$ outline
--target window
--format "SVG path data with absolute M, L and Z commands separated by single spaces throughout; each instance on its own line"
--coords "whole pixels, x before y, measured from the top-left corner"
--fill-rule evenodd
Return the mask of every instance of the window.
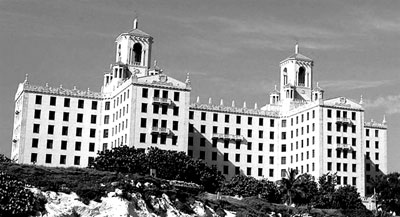
M 352 164 L 352 172 L 356 172 L 356 164 Z
M 95 115 L 91 115 L 91 122 L 92 124 L 96 124 L 96 122 L 97 116 Z
M 251 163 L 252 159 L 252 155 L 247 155 L 247 163 Z
M 347 172 L 347 163 L 343 163 L 343 171 L 346 172 Z
M 327 124 L 327 129 L 328 131 L 332 131 L 332 124 L 333 123 L 329 122 Z
M 67 141 L 63 140 L 61 142 L 61 150 L 67 150 Z
M 147 119 L 145 118 L 141 118 L 140 127 L 142 128 L 146 128 L 147 123 Z
M 193 124 L 189 124 L 189 133 L 193 133 L 194 132 L 194 128 Z
M 281 139 L 285 140 L 286 138 L 286 132 L 282 132 L 281 135 L 282 133 L 281 138 Z
M 273 140 L 274 138 L 274 132 L 271 131 L 270 134 L 270 139 Z
M 327 157 L 332 157 L 332 149 L 327 149 Z
M 327 136 L 327 144 L 332 144 L 332 136 Z
M 327 117 L 330 118 L 332 117 L 332 111 L 333 110 L 329 109 L 327 111 Z
M 240 167 L 235 167 L 235 175 L 239 175 L 240 173 Z
M 179 116 L 179 107 L 173 107 L 173 115 L 175 116 Z
M 180 96 L 179 98 L 180 94 L 179 92 L 174 92 L 174 101 L 179 101 L 179 100 Z
M 282 144 L 281 149 L 282 152 L 286 152 L 286 144 Z
M 264 120 L 263 118 L 259 118 L 259 126 L 263 126 Z
M 80 156 L 74 156 L 74 165 L 80 165 Z
M 378 137 L 379 133 L 379 131 L 377 130 L 375 130 L 375 137 Z
M 35 100 L 35 104 L 39 104 L 38 105 L 42 104 L 42 96 L 40 95 L 36 95 Z
M 49 163 L 49 165 L 52 161 L 52 155 L 50 154 L 46 154 L 45 159 L 45 163 Z
M 236 141 L 236 149 L 240 149 L 241 142 L 240 141 Z
M 228 161 L 228 157 L 229 157 L 228 153 L 224 153 L 223 157 L 224 155 L 223 159 L 224 161 Z
M 262 139 L 263 137 L 263 131 L 261 130 L 259 130 L 259 138 Z
M 82 135 L 82 128 L 78 127 L 77 129 L 76 127 L 76 136 L 81 137 Z
M 269 177 L 273 177 L 274 169 L 269 169 Z
M 194 111 L 189 111 L 189 119 L 192 120 L 194 119 Z
M 109 115 L 105 115 L 104 118 L 104 124 L 109 124 Z
M 329 162 L 327 164 L 327 170 L 330 171 L 332 170 L 332 164 L 333 163 Z
M 88 165 L 91 165 L 94 161 L 94 157 L 88 157 Z
M 81 142 L 77 142 L 79 141 L 75 142 L 75 151 L 80 151 L 81 149 Z
M 213 139 L 212 140 L 212 147 L 215 147 L 213 148 L 217 147 L 218 140 L 215 138 Z
M 366 129 L 366 136 L 369 136 L 369 131 L 370 133 L 369 129 Z
M 229 140 L 224 140 L 224 148 L 228 149 L 229 147 Z
M 166 140 L 167 136 L 162 134 L 160 137 L 160 144 L 166 144 Z
M 272 118 L 270 121 L 270 127 L 274 127 L 274 120 Z
M 248 117 L 248 125 L 252 125 L 252 117 Z
M 274 158 L 275 157 L 271 156 L 269 158 L 269 164 L 273 165 L 274 163 Z
M 97 108 L 98 102 L 96 101 L 92 101 L 91 109 L 93 110 L 97 110 Z
M 84 100 L 78 100 L 78 108 L 79 108 L 83 109 L 84 107 Z
M 161 106 L 162 110 L 162 114 L 167 115 L 168 111 L 168 106 L 167 105 L 163 105 Z
M 229 123 L 229 115 L 226 114 L 225 117 L 225 123 Z
M 49 120 L 55 120 L 55 111 L 49 111 Z
M 39 139 L 37 138 L 33 138 L 32 141 L 32 148 L 38 148 Z
M 95 138 L 96 130 L 97 129 L 90 129 L 90 136 L 91 138 Z
M 82 123 L 83 121 L 83 114 L 82 113 L 78 113 L 77 116 L 77 121 L 78 123 Z
M 53 135 L 54 133 L 54 125 L 49 125 L 48 128 L 48 133 L 49 135 Z
M 379 153 L 375 153 L 375 160 L 379 160 Z
M 263 173 L 263 169 L 262 168 L 258 168 L 258 176 L 264 176 L 262 175 Z
M 375 141 L 375 148 L 378 149 L 379 149 L 379 141 Z
M 159 105 L 157 104 L 153 104 L 153 114 L 158 114 L 159 112 Z
M 41 110 L 36 109 L 34 112 L 34 118 L 36 119 L 40 119 L 41 111 Z
M 105 110 L 110 110 L 110 103 L 111 102 L 107 101 L 105 103 Z
M 263 157 L 264 156 L 260 155 L 258 157 L 258 163 L 261 164 L 263 163 Z
M 63 112 L 63 121 L 69 121 L 69 112 Z
M 62 134 L 63 136 L 67 136 L 68 134 L 68 126 L 62 126 Z
M 206 112 L 201 112 L 201 120 L 205 121 L 206 119 Z
M 147 88 L 143 88 L 142 91 L 142 97 L 144 98 L 148 98 L 148 89 Z
M 282 127 L 286 127 L 286 120 L 282 120 Z
M 270 152 L 274 152 L 274 144 L 270 144 L 269 149 Z
M 60 164 L 65 165 L 66 163 L 66 155 L 60 155 Z
M 286 164 L 286 157 L 281 157 L 281 164 L 284 165 Z
M 50 104 L 51 106 L 55 106 L 56 104 L 56 97 L 50 97 Z
M 338 110 L 336 112 L 336 117 L 338 117 L 338 119 L 341 115 L 340 116 L 341 112 L 342 111 Z
M 379 166 L 379 164 L 376 164 L 375 167 L 375 171 L 378 172 L 380 171 Z
M 141 133 L 140 136 L 140 143 L 145 143 L 146 141 L 146 134 L 145 133 Z
M 247 167 L 247 175 L 250 176 L 251 176 L 251 168 L 249 167 Z
M 223 167 L 223 174 L 228 175 L 229 170 L 229 166 L 225 165 Z
M 248 134 L 247 132 L 248 136 L 249 137 L 251 138 L 252 136 L 252 130 L 250 129 L 248 129 Z
M 241 124 L 241 116 L 236 116 L 236 122 L 237 124 Z
M 263 143 L 259 143 L 259 151 L 263 151 Z
M 147 103 L 142 103 L 141 110 L 142 113 L 147 113 Z
M 201 160 L 205 160 L 206 158 L 206 152 L 204 151 L 200 151 L 200 158 Z
M 247 144 L 247 150 L 252 150 L 252 144 L 253 143 L 249 142 Z
M 206 126 L 205 125 L 201 125 L 200 133 L 201 131 L 201 133 L 205 133 L 206 131 Z
M 204 138 L 200 138 L 200 146 L 204 147 L 206 143 L 206 139 Z
M 213 121 L 217 122 L 218 120 L 218 115 L 219 114 L 215 113 L 213 115 Z
M 108 134 L 109 130 L 108 129 L 104 129 L 103 132 L 103 138 L 108 138 Z

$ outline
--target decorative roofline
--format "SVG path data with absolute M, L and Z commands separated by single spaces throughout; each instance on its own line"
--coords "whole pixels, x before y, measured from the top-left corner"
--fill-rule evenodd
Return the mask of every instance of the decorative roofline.
M 362 109 L 360 109 L 354 108 L 342 106 L 326 105 L 322 104 L 321 107 L 330 108 L 338 109 L 342 109 L 354 111 L 364 111 L 363 107 Z
M 387 129 L 387 124 L 375 122 L 376 121 L 370 121 L 368 122 L 364 122 L 364 127 L 374 128 L 383 129 Z
M 225 113 L 230 113 L 239 114 L 250 115 L 268 117 L 272 117 L 279 118 L 279 112 L 277 111 L 266 111 L 258 109 L 241 108 L 225 106 L 221 105 L 217 105 L 203 104 L 194 103 L 189 106 L 189 109 L 200 110 L 209 111 L 213 111 Z
M 26 83 L 23 86 L 23 91 L 34 93 L 40 93 L 58 95 L 65 96 L 78 97 L 92 99 L 96 99 L 100 100 L 104 98 L 100 92 L 94 92 L 89 90 L 89 89 L 86 91 L 74 89 L 66 89 L 61 86 L 58 88 L 54 87 L 50 87 L 46 85 L 45 87 L 41 86 L 33 85 Z

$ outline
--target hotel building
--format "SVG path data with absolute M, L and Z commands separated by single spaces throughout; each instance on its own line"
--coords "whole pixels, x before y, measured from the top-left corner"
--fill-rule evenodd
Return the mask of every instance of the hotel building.
M 194 158 L 202 159 L 210 165 L 215 165 L 228 179 L 236 174 L 243 174 L 257 178 L 267 178 L 273 181 L 281 179 L 288 168 L 296 168 L 301 173 L 308 173 L 317 177 L 329 172 L 338 174 L 338 185 L 355 185 L 362 195 L 370 194 L 371 190 L 366 183 L 372 177 L 378 174 L 387 172 L 387 127 L 385 119 L 382 123 L 365 121 L 362 99 L 358 102 L 342 97 L 324 99 L 324 92 L 314 80 L 313 60 L 301 54 L 297 44 L 294 54 L 280 62 L 280 88 L 275 87 L 271 92 L 269 102 L 262 106 L 238 106 L 233 102 L 229 106 L 222 101 L 214 105 L 210 98 L 207 103 L 200 103 L 198 97 L 193 104 L 190 99 L 191 82 L 188 74 L 186 81 L 179 81 L 167 75 L 155 64 L 151 66 L 152 37 L 139 29 L 136 18 L 132 30 L 121 34 L 116 39 L 115 63 L 104 74 L 104 80 L 100 93 L 89 90 L 68 89 L 61 87 L 37 86 L 29 83 L 28 78 L 19 85 L 15 98 L 15 110 L 11 157 L 19 163 L 53 166 L 69 166 L 86 167 L 99 151 L 123 145 L 133 146 L 143 149 L 153 146 L 168 150 L 182 151 Z

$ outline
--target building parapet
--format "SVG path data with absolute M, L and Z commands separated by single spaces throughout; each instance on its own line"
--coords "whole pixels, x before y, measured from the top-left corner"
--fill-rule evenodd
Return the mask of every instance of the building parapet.
M 240 135 L 224 134 L 218 133 L 214 133 L 212 136 L 213 138 L 218 139 L 230 140 L 243 141 L 244 139 L 244 137 Z
M 87 91 L 79 90 L 75 88 L 71 90 L 72 89 L 66 89 L 61 86 L 59 88 L 53 87 L 49 87 L 46 83 L 46 86 L 42 86 L 32 85 L 26 82 L 23 86 L 23 90 L 28 92 L 39 93 L 47 94 L 60 95 L 85 98 L 101 100 L 103 97 L 101 93 L 97 92 L 90 91 L 89 88 Z
M 189 109 L 202 110 L 209 111 L 213 111 L 227 113 L 233 113 L 247 115 L 262 116 L 279 118 L 279 112 L 277 111 L 266 111 L 258 109 L 241 108 L 224 106 L 220 105 L 202 104 L 194 103 L 190 105 Z
M 375 128 L 383 129 L 387 129 L 387 124 L 375 122 L 376 121 L 371 121 L 369 122 L 364 122 L 364 127 Z

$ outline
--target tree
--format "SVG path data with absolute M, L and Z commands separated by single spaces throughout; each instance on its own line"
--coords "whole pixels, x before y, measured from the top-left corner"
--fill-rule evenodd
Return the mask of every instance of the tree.
M 400 213 L 400 174 L 396 172 L 385 175 L 382 175 L 375 178 L 371 181 L 371 187 L 375 190 L 378 207 L 379 208 L 388 213 L 393 212 Z
M 330 208 L 343 209 L 365 209 L 365 207 L 363 204 L 359 194 L 354 186 L 345 185 L 347 186 L 341 186 L 333 193 L 332 200 L 332 207 Z
M 337 182 L 337 178 L 336 173 L 332 174 L 328 173 L 323 175 L 318 179 L 318 186 L 319 186 L 317 195 L 315 201 L 314 200 L 315 207 L 320 208 L 331 208 L 332 206 L 333 199 L 333 195 L 335 192 L 335 187 Z
M 284 201 L 289 204 L 287 205 L 291 205 L 293 204 L 293 200 L 297 195 L 297 197 L 301 196 L 305 193 L 301 191 L 300 187 L 300 183 L 299 176 L 297 176 L 298 172 L 296 169 L 289 168 L 289 169 L 285 171 L 286 177 L 282 178 L 280 181 L 280 187 L 282 192 L 284 196 Z
M 293 202 L 298 205 L 307 205 L 310 209 L 313 204 L 317 196 L 318 190 L 318 186 L 314 179 L 314 177 L 309 174 L 305 173 L 306 174 L 301 174 L 297 179 L 297 188 L 300 190 L 301 194 L 298 194 L 294 195 Z

